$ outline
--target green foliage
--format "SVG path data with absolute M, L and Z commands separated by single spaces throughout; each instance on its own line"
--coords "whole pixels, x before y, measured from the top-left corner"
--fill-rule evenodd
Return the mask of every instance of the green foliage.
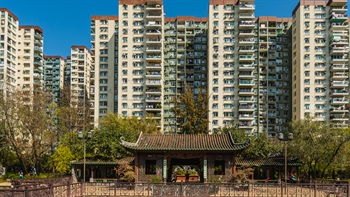
M 150 177 L 150 182 L 153 183 L 158 183 L 162 182 L 162 177 L 153 175 Z
M 71 167 L 70 163 L 74 158 L 74 156 L 68 146 L 59 146 L 55 153 L 53 154 L 52 159 L 52 164 L 55 168 L 56 172 L 62 174 L 67 174 L 69 171 L 70 173 Z
M 198 172 L 195 170 L 189 170 L 188 173 L 190 175 L 198 175 Z
M 294 138 L 288 145 L 288 156 L 298 157 L 304 164 L 303 171 L 307 178 L 311 177 L 316 178 L 324 178 L 326 174 L 331 174 L 331 171 L 340 170 L 337 161 L 344 161 L 349 159 L 346 153 L 349 145 L 350 137 L 350 128 L 332 128 L 328 125 L 322 122 L 318 122 L 314 121 L 310 118 L 292 122 L 291 126 Z
M 173 102 L 175 103 L 175 107 L 170 110 L 174 113 L 178 121 L 181 125 L 180 126 L 182 129 L 183 133 L 188 134 L 193 134 L 208 133 L 208 123 L 209 125 L 208 115 L 209 111 L 208 104 L 209 99 L 207 91 L 202 89 L 198 89 L 199 94 L 195 97 L 190 87 L 186 86 L 184 94 L 174 98 Z
M 249 179 L 254 173 L 254 169 L 247 165 L 243 166 L 242 166 L 238 168 L 236 174 L 232 175 L 232 177 L 231 181 L 236 182 L 245 182 L 249 181 Z
M 234 142 L 238 143 L 242 143 L 247 141 L 249 140 L 251 145 L 240 154 L 238 156 L 245 159 L 252 159 L 250 160 L 259 159 L 263 159 L 269 157 L 269 155 L 277 153 L 283 151 L 282 147 L 280 143 L 276 143 L 276 140 L 267 137 L 266 134 L 261 133 L 256 136 L 254 135 L 249 135 L 245 133 L 246 132 L 235 127 L 225 127 L 220 129 L 218 133 L 231 133 Z
M 186 171 L 184 169 L 180 168 L 179 168 L 175 171 L 176 175 L 185 175 L 186 173 Z
M 135 142 L 138 138 L 141 131 L 145 133 L 158 133 L 157 125 L 156 120 L 145 117 L 140 120 L 136 117 L 125 117 L 120 115 L 114 114 L 109 114 L 101 120 L 99 128 L 94 130 L 92 139 L 88 141 L 88 146 L 89 152 L 96 156 L 101 156 L 113 160 L 119 158 L 125 157 L 130 155 L 120 144 L 121 140 L 120 139 L 122 136 L 126 141 Z
M 131 182 L 134 181 L 135 177 L 134 170 L 132 166 L 127 164 L 123 164 L 121 165 L 120 165 L 115 168 L 117 179 L 121 181 Z
M 221 176 L 216 176 L 218 175 L 214 176 L 211 176 L 210 182 L 215 183 L 222 183 L 222 181 L 220 177 Z

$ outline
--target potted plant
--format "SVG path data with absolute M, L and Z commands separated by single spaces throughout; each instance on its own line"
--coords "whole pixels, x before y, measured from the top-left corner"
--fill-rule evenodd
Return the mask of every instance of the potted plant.
M 189 181 L 199 181 L 199 176 L 197 171 L 193 169 L 192 169 L 188 171 L 189 177 Z
M 176 177 L 176 182 L 179 182 L 186 181 L 186 172 L 185 170 L 181 168 L 177 168 L 175 171 Z

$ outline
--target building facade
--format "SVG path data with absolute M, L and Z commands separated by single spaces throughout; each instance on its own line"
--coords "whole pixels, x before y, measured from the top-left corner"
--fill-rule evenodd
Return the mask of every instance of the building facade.
M 44 56 L 44 90 L 51 93 L 52 96 L 55 103 L 58 103 L 64 84 L 64 80 L 65 60 L 63 57 L 59 56 Z
M 186 86 L 193 88 L 195 95 L 200 88 L 207 89 L 209 97 L 209 130 L 214 131 L 225 126 L 235 126 L 251 134 L 265 132 L 271 137 L 277 132 L 287 131 L 289 122 L 307 117 L 312 117 L 319 121 L 326 121 L 335 126 L 348 126 L 349 115 L 348 84 L 349 79 L 348 70 L 349 21 L 346 15 L 348 2 L 344 0 L 315 1 L 301 0 L 293 12 L 293 18 L 278 18 L 270 16 L 255 17 L 255 5 L 253 0 L 210 0 L 208 18 L 199 18 L 182 16 L 174 18 L 164 18 L 164 8 L 161 0 L 119 1 L 119 16 L 92 16 L 91 31 L 95 65 L 94 101 L 95 125 L 108 112 L 116 113 L 126 116 L 151 116 L 158 121 L 160 130 L 165 133 L 181 132 L 175 116 L 171 109 L 175 106 L 173 97 L 184 92 Z
M 17 54 L 18 46 L 19 22 L 17 17 L 11 12 L 5 8 L 0 8 L 0 92 L 5 94 L 9 91 L 13 91 L 16 87 L 17 78 L 17 68 L 18 58 Z
M 34 91 L 38 91 L 43 89 L 44 71 L 43 63 L 44 65 L 43 50 L 43 31 L 40 27 L 36 26 L 19 26 L 18 45 L 18 50 L 17 54 L 18 58 L 18 63 L 17 67 L 18 73 L 16 82 L 19 89 L 26 89 Z
M 99 120 L 105 115 L 109 113 L 118 113 L 118 98 L 118 75 L 118 28 L 119 28 L 117 16 L 92 16 L 91 19 L 91 34 L 92 38 L 91 42 L 94 61 L 94 67 L 95 76 L 94 83 L 91 88 L 95 95 L 94 100 L 93 106 L 94 112 L 94 122 L 96 126 Z
M 316 121 L 320 121 L 329 123 L 333 126 L 348 127 L 349 119 L 349 63 L 348 59 L 349 51 L 349 36 L 348 19 L 346 15 L 347 9 L 347 0 L 312 1 L 302 0 L 293 11 L 293 47 L 292 52 L 293 56 L 292 81 L 293 98 L 292 103 L 292 116 L 293 120 L 302 119 L 308 117 L 313 117 Z

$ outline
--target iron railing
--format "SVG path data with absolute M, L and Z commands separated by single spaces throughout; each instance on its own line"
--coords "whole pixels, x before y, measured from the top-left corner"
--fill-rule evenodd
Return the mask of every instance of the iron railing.
M 25 185 L 11 189 L 0 190 L 0 197 L 81 197 L 104 196 L 130 196 L 147 197 L 151 196 L 158 197 L 196 197 L 194 196 L 207 197 L 211 196 L 218 197 L 350 197 L 350 184 L 319 184 L 315 183 L 311 184 L 298 184 L 256 183 L 197 183 L 126 183 L 114 182 L 112 183 L 80 183 L 56 185 L 50 183 L 46 184 L 44 183 L 29 185 Z

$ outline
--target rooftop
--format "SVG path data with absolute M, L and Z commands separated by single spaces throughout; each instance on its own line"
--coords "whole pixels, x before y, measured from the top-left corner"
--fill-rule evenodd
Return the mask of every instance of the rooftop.
M 235 151 L 242 150 L 246 148 L 250 145 L 249 141 L 242 143 L 235 143 L 232 138 L 231 134 L 208 135 L 198 134 L 172 134 L 168 135 L 158 134 L 154 135 L 150 134 L 145 134 L 141 133 L 136 143 L 133 143 L 125 141 L 121 137 L 121 145 L 130 150 L 135 151 L 141 150 L 144 151 Z

